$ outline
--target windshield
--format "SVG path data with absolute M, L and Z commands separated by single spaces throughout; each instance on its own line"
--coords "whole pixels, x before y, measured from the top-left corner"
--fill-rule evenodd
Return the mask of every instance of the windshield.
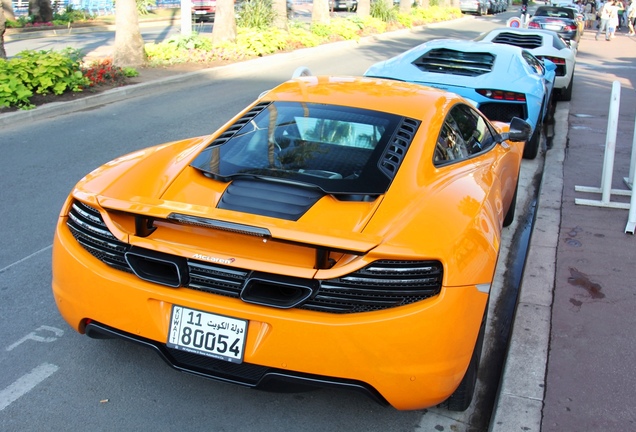
M 221 142 L 217 139 L 195 159 L 192 166 L 209 174 L 217 180 L 228 181 L 238 177 L 291 182 L 319 188 L 328 193 L 351 193 L 380 194 L 386 191 L 391 179 L 378 168 L 378 162 L 400 123 L 401 117 L 381 112 L 339 106 L 286 102 L 267 103 L 259 113 L 249 120 L 230 138 Z M 243 117 L 236 122 L 246 121 Z

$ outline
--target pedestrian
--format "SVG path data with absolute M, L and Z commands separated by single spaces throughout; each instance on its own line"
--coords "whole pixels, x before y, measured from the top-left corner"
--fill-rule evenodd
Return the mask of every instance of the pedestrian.
M 598 39 L 601 33 L 605 33 L 606 40 L 610 40 L 609 37 L 610 35 L 609 30 L 610 10 L 613 5 L 613 1 L 609 0 L 603 4 L 599 12 L 599 16 L 600 20 L 597 32 L 595 36 L 595 40 L 599 40 Z
M 596 17 L 595 8 L 594 4 L 590 1 L 588 1 L 585 5 L 584 11 L 585 23 L 585 28 L 588 29 L 592 29 L 593 27 L 593 22 L 595 21 Z
M 636 5 L 634 5 L 634 0 L 632 0 L 629 4 L 627 11 L 628 30 L 629 30 L 628 36 L 632 36 L 635 35 L 635 30 L 634 26 L 636 25 Z
M 624 5 L 623 0 L 616 0 L 614 3 L 617 13 L 617 24 L 615 30 L 620 31 L 621 29 L 625 24 L 623 21 L 623 16 L 625 8 Z
M 619 16 L 618 12 L 620 7 L 618 5 L 621 1 L 614 1 L 610 7 L 609 13 L 608 30 L 606 34 L 606 40 L 614 39 L 617 28 L 619 28 Z

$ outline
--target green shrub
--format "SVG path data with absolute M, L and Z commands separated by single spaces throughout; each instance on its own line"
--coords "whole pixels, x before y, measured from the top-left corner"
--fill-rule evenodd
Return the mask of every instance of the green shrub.
M 151 7 L 155 7 L 156 5 L 156 0 L 136 0 L 136 4 L 137 10 L 140 15 L 144 15 L 148 14 L 150 6 Z
M 54 13 L 53 18 L 53 23 L 56 25 L 64 25 L 75 22 L 79 22 L 88 20 L 92 18 L 92 17 L 89 13 L 82 10 L 75 10 L 72 5 L 68 5 L 65 10 L 61 13 Z
M 174 45 L 179 49 L 187 50 L 194 49 L 210 50 L 212 46 L 212 43 L 210 38 L 200 35 L 196 33 L 192 33 L 191 35 L 175 35 L 168 39 L 167 44 Z
M 249 56 L 261 56 L 273 53 L 277 51 L 288 49 L 288 33 L 280 29 L 275 28 L 271 28 L 266 31 L 262 31 L 255 28 L 238 28 L 236 44 L 240 51 L 245 53 Z
M 4 59 L 0 59 L 0 107 L 19 107 L 23 109 L 28 109 L 33 107 L 29 99 L 33 96 L 33 93 L 18 77 L 14 70 L 14 66 L 8 61 Z
M 251 0 L 249 1 L 243 1 L 238 11 L 237 24 L 238 27 L 261 29 L 262 30 L 269 29 L 272 25 L 276 17 L 276 13 L 273 9 L 272 0 Z
M 396 8 L 390 5 L 384 0 L 372 0 L 370 7 L 370 15 L 375 18 L 379 19 L 384 22 L 388 23 L 397 21 L 397 12 Z
M 33 108 L 30 99 L 34 94 L 47 94 L 52 93 L 58 95 L 68 91 L 81 91 L 83 87 L 89 85 L 89 81 L 83 74 L 80 67 L 80 62 L 77 58 L 78 50 L 68 49 L 62 52 L 48 51 L 34 51 L 26 50 L 19 53 L 14 57 L 8 60 L 2 60 L 0 75 L 0 106 L 16 106 L 24 109 Z

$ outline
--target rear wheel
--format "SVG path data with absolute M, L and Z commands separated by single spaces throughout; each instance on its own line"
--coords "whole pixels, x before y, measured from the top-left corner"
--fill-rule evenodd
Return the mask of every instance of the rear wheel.
M 518 182 L 509 208 L 504 218 L 503 223 L 503 227 L 507 227 L 513 223 L 516 210 L 517 193 L 518 189 Z
M 524 147 L 523 156 L 524 159 L 535 159 L 539 151 L 542 125 L 539 123 L 535 129 L 532 136 L 526 143 Z
M 469 407 L 472 401 L 477 380 L 478 371 L 484 339 L 488 306 L 486 304 L 486 310 L 483 317 L 480 330 L 468 368 L 463 378 L 455 392 L 444 402 L 440 406 L 445 408 L 451 411 L 455 411 L 459 412 L 464 411 Z
M 574 81 L 573 75 L 568 85 L 565 89 L 562 89 L 560 94 L 559 95 L 559 100 L 562 101 L 570 101 L 572 97 L 573 85 L 573 79 Z

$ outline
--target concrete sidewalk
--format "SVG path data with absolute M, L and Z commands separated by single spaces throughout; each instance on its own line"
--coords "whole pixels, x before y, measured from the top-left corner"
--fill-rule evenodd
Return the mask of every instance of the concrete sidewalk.
M 636 237 L 625 232 L 628 216 L 628 210 L 575 204 L 575 199 L 601 200 L 601 194 L 577 192 L 575 186 L 601 187 L 611 89 L 614 80 L 621 84 L 620 106 L 612 189 L 628 190 L 622 178 L 628 177 L 636 114 L 636 39 L 619 32 L 612 41 L 594 40 L 595 31 L 588 31 L 581 40 L 577 61 L 573 100 L 569 103 L 558 103 L 556 131 L 567 131 L 567 136 L 555 136 L 553 148 L 547 151 L 537 214 L 524 274 L 508 357 L 503 376 L 498 403 L 489 430 L 499 432 L 522 431 L 636 431 L 636 411 L 633 407 L 636 384 L 635 358 L 636 340 L 632 333 L 636 325 Z M 629 203 L 629 197 L 612 194 L 610 202 Z

